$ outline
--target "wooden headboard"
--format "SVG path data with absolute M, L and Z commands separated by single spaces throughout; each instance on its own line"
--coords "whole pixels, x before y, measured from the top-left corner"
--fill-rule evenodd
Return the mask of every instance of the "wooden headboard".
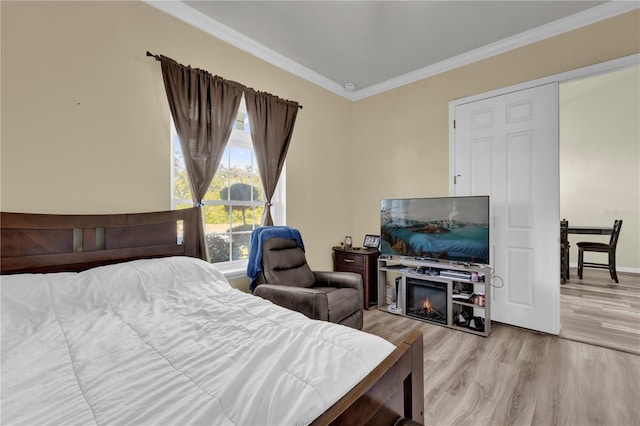
M 2 212 L 0 218 L 0 270 L 2 274 L 33 272 L 81 271 L 97 266 L 139 259 L 182 255 L 196 257 L 196 242 L 197 208 L 180 210 L 146 213 L 91 215 L 69 215 L 14 213 Z

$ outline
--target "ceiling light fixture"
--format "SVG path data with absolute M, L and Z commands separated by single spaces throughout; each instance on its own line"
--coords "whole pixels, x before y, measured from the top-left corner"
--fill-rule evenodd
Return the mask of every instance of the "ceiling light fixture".
M 355 89 L 356 85 L 353 83 L 346 83 L 345 82 L 344 87 L 347 92 L 353 92 Z

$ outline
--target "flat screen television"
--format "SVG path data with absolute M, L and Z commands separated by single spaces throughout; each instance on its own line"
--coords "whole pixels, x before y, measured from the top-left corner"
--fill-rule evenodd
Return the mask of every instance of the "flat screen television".
M 458 197 L 392 199 L 381 199 L 380 215 L 381 219 L 381 241 L 380 250 L 383 255 L 407 256 L 483 264 L 489 264 L 489 196 L 462 196 Z

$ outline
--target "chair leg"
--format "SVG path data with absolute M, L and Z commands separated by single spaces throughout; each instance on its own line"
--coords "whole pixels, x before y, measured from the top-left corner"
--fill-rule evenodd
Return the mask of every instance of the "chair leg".
M 616 265 L 616 260 L 615 251 L 611 251 L 609 254 L 609 269 L 611 278 L 617 283 L 619 283 L 619 281 L 617 276 Z
M 582 279 L 583 277 L 583 259 L 584 253 L 582 248 L 579 248 L 578 259 L 578 275 L 579 279 Z

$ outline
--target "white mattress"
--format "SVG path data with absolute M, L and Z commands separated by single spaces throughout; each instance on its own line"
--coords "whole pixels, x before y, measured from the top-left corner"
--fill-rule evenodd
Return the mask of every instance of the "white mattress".
M 0 424 L 51 425 L 93 424 L 132 425 L 184 425 L 188 424 L 243 425 L 301 425 L 309 423 L 347 392 L 395 348 L 392 344 L 376 336 L 334 324 L 310 320 L 302 315 L 276 306 L 258 297 L 232 289 L 220 272 L 205 262 L 184 257 L 144 260 L 97 268 L 82 273 L 28 274 L 1 277 L 2 375 Z

